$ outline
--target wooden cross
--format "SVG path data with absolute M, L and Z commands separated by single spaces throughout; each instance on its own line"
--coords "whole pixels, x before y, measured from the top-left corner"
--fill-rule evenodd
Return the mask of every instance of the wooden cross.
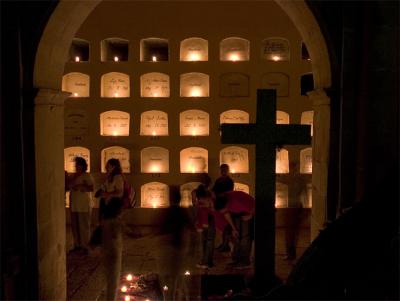
M 309 145 L 311 142 L 310 130 L 310 125 L 276 125 L 276 90 L 257 90 L 257 109 L 256 118 L 257 122 L 254 124 L 222 124 L 221 129 L 222 133 L 221 140 L 223 144 L 255 144 L 256 152 L 256 170 L 255 193 L 256 204 L 255 217 L 255 255 L 254 274 L 256 290 L 264 293 L 275 279 L 275 194 L 276 186 L 275 179 L 276 147 L 288 144 L 294 145 L 298 144 Z

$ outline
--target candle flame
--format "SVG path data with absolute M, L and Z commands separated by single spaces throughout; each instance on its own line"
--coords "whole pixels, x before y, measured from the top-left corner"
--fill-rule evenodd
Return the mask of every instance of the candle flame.
M 192 88 L 191 91 L 190 96 L 193 97 L 200 97 L 201 95 L 201 90 L 197 88 Z
M 125 301 L 130 301 L 131 299 L 129 295 L 126 295 L 124 298 Z
M 196 130 L 194 128 L 192 131 L 192 135 L 195 136 L 196 136 Z
M 114 97 L 119 97 L 119 95 L 116 91 L 116 93 L 114 93 Z
M 168 291 L 168 287 L 165 285 L 163 288 L 164 291 Z
M 113 136 L 117 136 L 118 135 L 118 131 L 113 131 Z
M 271 58 L 275 61 L 279 61 L 280 59 L 280 57 L 278 56 L 274 56 Z
M 80 62 L 80 57 L 78 56 L 75 57 L 75 62 Z
M 155 62 L 157 61 L 157 57 L 156 56 L 152 56 L 152 61 Z
M 74 97 L 78 97 L 78 93 L 73 93 Z
M 240 59 L 238 54 L 231 54 L 229 59 L 234 62 L 239 60 Z
M 193 52 L 189 54 L 189 61 L 198 61 L 200 60 L 200 56 L 197 52 Z
M 152 131 L 152 136 L 156 136 L 156 131 Z
M 128 290 L 127 286 L 122 286 L 121 288 L 121 292 L 127 292 Z
M 115 62 L 118 62 L 119 61 L 119 57 L 117 56 L 115 56 L 114 59 Z
M 235 173 L 235 169 L 232 169 L 231 172 L 234 173 Z
M 126 277 L 126 278 L 128 281 L 132 281 L 133 279 L 133 275 L 132 274 L 128 274 Z
M 189 276 L 190 275 L 190 271 L 187 270 L 185 273 L 186 276 Z

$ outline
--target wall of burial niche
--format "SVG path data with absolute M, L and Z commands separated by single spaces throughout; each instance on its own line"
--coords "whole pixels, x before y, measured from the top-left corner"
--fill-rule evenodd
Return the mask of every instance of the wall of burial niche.
M 105 164 L 109 158 L 119 158 L 125 176 L 134 184 L 141 207 L 151 208 L 166 207 L 170 206 L 169 185 L 178 185 L 181 193 L 181 207 L 191 206 L 191 191 L 201 183 L 205 173 L 213 173 L 213 181 L 218 175 L 218 166 L 223 163 L 229 164 L 235 183 L 234 189 L 254 193 L 254 147 L 243 145 L 222 145 L 219 141 L 219 123 L 246 123 L 255 122 L 255 99 L 251 87 L 257 82 L 257 88 L 276 88 L 278 99 L 278 109 L 275 121 L 280 124 L 289 124 L 293 115 L 296 123 L 313 124 L 313 112 L 310 105 L 303 105 L 304 109 L 299 113 L 286 104 L 291 96 L 291 85 L 302 83 L 301 76 L 294 77 L 288 72 L 264 72 L 269 68 L 264 68 L 260 76 L 241 72 L 241 68 L 234 72 L 220 68 L 219 76 L 213 78 L 203 70 L 199 73 L 193 65 L 193 72 L 185 72 L 172 77 L 174 67 L 182 62 L 198 62 L 204 64 L 209 61 L 209 45 L 207 40 L 198 36 L 180 41 L 178 61 L 171 60 L 170 46 L 172 42 L 162 38 L 144 38 L 137 44 L 140 51 L 140 61 L 131 63 L 133 67 L 147 61 L 153 63 L 153 71 L 135 75 L 135 68 L 121 69 L 120 65 L 131 60 L 130 50 L 132 41 L 120 38 L 104 39 L 100 44 L 101 58 L 90 58 L 89 47 L 96 47 L 83 39 L 74 39 L 70 52 L 70 59 L 62 83 L 62 90 L 72 93 L 65 110 L 65 125 L 66 147 L 64 151 L 64 165 L 67 172 L 74 172 L 74 158 L 79 155 L 87 160 L 89 169 L 99 186 L 105 178 Z M 304 207 L 311 207 L 312 148 L 283 148 L 276 150 L 276 208 L 291 207 L 291 177 L 298 174 L 304 178 L 304 188 L 300 197 Z M 289 41 L 284 38 L 271 37 L 260 41 L 261 49 L 250 52 L 251 44 L 249 40 L 241 37 L 230 37 L 220 41 L 219 48 L 219 61 L 234 64 L 254 60 L 277 64 L 293 61 Z M 81 72 L 81 64 L 89 64 L 98 59 L 102 62 L 111 62 L 107 72 Z M 159 69 L 157 63 L 169 63 L 170 72 L 164 67 Z M 284 104 L 281 109 L 279 104 L 281 99 Z M 292 168 L 292 161 L 298 164 Z M 306 55 L 301 60 L 309 60 Z

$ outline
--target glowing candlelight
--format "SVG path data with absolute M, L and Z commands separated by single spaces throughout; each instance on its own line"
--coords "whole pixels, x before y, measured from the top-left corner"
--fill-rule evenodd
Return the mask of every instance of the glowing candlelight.
M 234 173 L 235 173 L 235 169 L 232 169 L 231 172 Z
M 119 95 L 116 91 L 114 94 L 114 97 L 119 97 Z
M 113 134 L 111 135 L 116 136 L 118 135 L 118 131 L 113 131 Z
M 194 128 L 192 131 L 192 135 L 195 136 L 196 136 L 196 130 Z
M 152 136 L 156 136 L 156 131 L 152 131 Z
M 279 61 L 280 59 L 280 57 L 278 56 L 274 56 L 271 58 L 275 61 Z
M 157 61 L 157 57 L 156 56 L 152 56 L 152 61 L 155 62 Z
M 199 97 L 201 96 L 201 92 L 199 88 L 192 88 L 191 91 L 190 96 L 193 97 Z
M 189 61 L 198 61 L 200 60 L 200 56 L 197 52 L 194 52 L 190 53 L 189 57 Z
M 128 281 L 132 281 L 133 279 L 133 275 L 132 274 L 128 274 L 126 277 L 126 278 Z
M 190 275 L 190 271 L 187 270 L 185 273 L 186 276 L 189 276 Z
M 159 166 L 157 165 L 152 165 L 151 167 L 151 171 L 154 173 L 161 171 L 160 170 Z
M 230 60 L 234 62 L 239 60 L 239 55 L 237 54 L 231 54 L 230 56 Z
M 154 92 L 156 93 L 153 93 L 154 98 L 155 97 L 158 97 L 158 93 Z
M 192 165 L 190 165 L 190 169 L 192 173 L 195 173 L 195 167 Z
M 124 298 L 125 301 L 130 301 L 131 299 L 129 295 L 126 295 Z
M 128 290 L 127 286 L 122 286 L 121 288 L 121 292 L 127 292 Z
M 75 97 L 78 97 L 78 93 L 73 93 L 74 98 Z
M 80 57 L 78 56 L 75 57 L 75 62 L 80 62 Z
M 114 59 L 115 62 L 118 62 L 119 61 L 119 57 L 117 56 L 115 56 Z
M 168 291 L 168 287 L 165 285 L 163 288 L 164 291 Z
M 153 209 L 154 208 L 157 208 L 158 206 L 158 204 L 155 200 L 152 204 Z

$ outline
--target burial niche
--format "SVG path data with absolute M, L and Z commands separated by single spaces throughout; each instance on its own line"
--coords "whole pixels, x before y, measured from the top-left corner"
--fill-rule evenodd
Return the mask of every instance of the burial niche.
M 62 91 L 68 92 L 72 93 L 70 97 L 89 97 L 89 89 L 90 79 L 89 75 L 77 72 L 72 72 L 63 76 L 62 83 Z
M 314 90 L 314 81 L 312 72 L 301 76 L 301 95 L 307 96 L 307 92 L 310 92 Z
M 168 41 L 167 39 L 155 38 L 145 38 L 147 39 L 142 39 L 140 43 L 140 60 L 143 62 L 153 62 L 168 61 L 169 57 Z
M 141 150 L 141 173 L 169 173 L 169 152 L 167 149 L 160 147 L 148 147 Z
M 130 173 L 130 154 L 128 149 L 118 146 L 114 146 L 103 149 L 101 152 L 101 172 L 103 173 L 107 172 L 105 167 L 108 160 L 112 158 L 119 159 L 123 173 Z
M 223 148 L 220 152 L 220 164 L 228 164 L 230 169 L 231 174 L 232 173 L 248 173 L 249 171 L 249 166 L 248 151 L 246 148 L 235 146 L 228 146 L 230 147 Z
M 100 136 L 129 136 L 130 120 L 130 114 L 122 111 L 113 110 L 111 111 L 107 111 L 100 114 Z
M 125 98 L 130 97 L 130 84 L 129 75 L 127 74 L 116 72 L 105 73 L 101 78 L 101 97 L 112 98 Z
M 140 131 L 140 136 L 168 136 L 168 116 L 166 112 L 155 110 L 149 110 L 151 111 L 146 111 L 141 114 Z
M 166 74 L 153 72 L 144 74 L 140 77 L 141 87 L 141 97 L 170 97 L 170 89 L 169 76 Z
M 73 38 L 70 49 L 69 54 L 69 61 L 72 62 L 88 62 L 89 60 L 89 42 L 83 39 L 75 38 Z
M 312 111 L 303 111 L 301 115 L 301 124 L 307 125 L 311 125 L 311 136 L 313 136 L 313 118 L 314 112 Z
M 276 92 L 278 97 L 285 97 L 289 96 L 289 76 L 283 73 L 275 72 L 271 72 L 273 73 L 267 73 L 262 76 L 261 81 L 261 88 L 270 89 L 276 89 Z
M 101 61 L 104 62 L 108 62 L 112 61 L 115 62 L 124 61 L 128 61 L 129 45 L 129 41 L 121 38 L 108 38 L 101 41 Z
M 312 172 L 312 148 L 310 147 L 308 148 L 306 148 L 300 151 L 300 173 L 309 174 L 313 173 Z
M 199 110 L 188 110 L 180 113 L 180 136 L 209 136 L 209 115 L 207 112 Z
M 290 49 L 289 42 L 287 39 L 281 38 L 267 38 L 262 41 L 262 45 L 261 54 L 262 59 L 270 61 L 289 61 L 290 59 Z
M 276 123 L 279 124 L 289 124 L 289 114 L 283 111 L 276 111 Z
M 180 186 L 180 192 L 181 196 L 180 207 L 188 208 L 189 207 L 193 206 L 192 201 L 192 191 L 198 187 L 201 183 L 202 182 L 188 182 L 190 183 L 186 183 Z
M 288 150 L 281 148 L 283 149 L 277 149 L 276 152 L 276 173 L 279 174 L 285 173 L 289 173 L 289 159 Z
M 208 152 L 206 149 L 199 147 L 189 147 L 181 150 L 180 155 L 180 173 L 208 173 Z
M 209 75 L 202 73 L 196 73 L 191 73 L 180 74 L 180 97 L 209 97 Z
M 64 149 L 64 169 L 69 173 L 74 173 L 76 172 L 75 165 L 75 161 L 74 161 L 76 157 L 81 157 L 85 159 L 87 163 L 88 167 L 87 171 L 90 172 L 90 152 L 87 148 L 79 146 L 75 146 L 73 147 L 69 147 Z
M 141 186 L 141 207 L 146 208 L 150 208 L 169 207 L 170 203 L 169 202 L 169 188 L 166 184 L 158 182 L 151 182 Z
M 88 120 L 88 115 L 86 111 L 85 110 L 75 109 L 65 109 L 64 114 L 65 121 L 64 122 L 64 132 L 65 136 L 83 136 L 88 135 L 89 131 Z
M 275 207 L 278 208 L 287 208 L 288 206 L 288 185 L 278 182 L 276 182 L 276 188 Z
M 192 38 L 189 38 L 182 41 L 181 40 L 180 49 L 180 61 L 208 61 L 208 41 L 204 39 L 200 38 L 194 38 L 196 37 Z
M 248 40 L 242 38 L 236 37 L 230 37 L 225 39 L 220 42 L 220 61 L 230 61 L 234 62 L 239 61 L 249 61 L 250 43 Z
M 243 183 L 234 182 L 234 190 L 237 191 L 241 191 L 249 194 L 250 193 L 250 189 L 248 185 Z
M 249 97 L 249 78 L 246 74 L 240 73 L 226 73 L 221 75 L 220 80 L 220 96 L 225 97 Z
M 241 110 L 229 110 L 220 114 L 220 124 L 226 123 L 227 124 L 238 124 L 236 123 L 243 124 L 248 124 L 249 122 L 249 113 L 246 112 Z

